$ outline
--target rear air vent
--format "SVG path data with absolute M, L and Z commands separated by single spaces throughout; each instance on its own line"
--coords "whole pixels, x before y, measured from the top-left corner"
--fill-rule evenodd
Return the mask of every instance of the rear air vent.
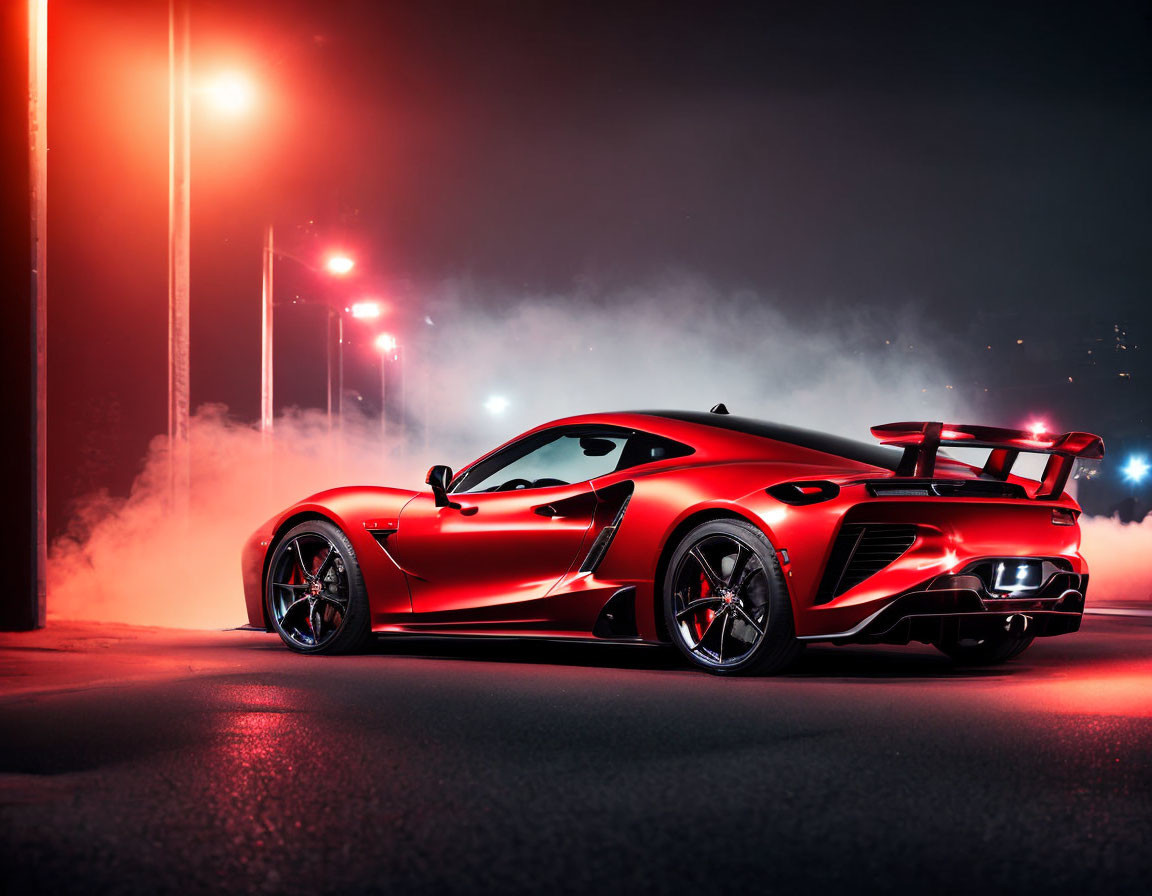
M 781 502 L 795 506 L 803 506 L 818 503 L 835 498 L 840 492 L 839 486 L 834 483 L 820 480 L 821 481 L 797 481 L 778 484 L 766 489 L 767 493 Z
M 899 478 L 901 479 L 875 481 L 867 483 L 868 492 L 875 497 L 915 496 L 920 497 L 944 497 L 1001 498 L 1024 499 L 1027 495 L 1023 487 L 1015 483 L 970 479 L 948 480 L 922 480 Z
M 912 525 L 886 524 L 847 524 L 842 527 L 835 540 L 829 561 L 816 596 L 816 604 L 826 603 L 853 588 L 894 561 L 911 547 L 916 537 L 916 527 Z

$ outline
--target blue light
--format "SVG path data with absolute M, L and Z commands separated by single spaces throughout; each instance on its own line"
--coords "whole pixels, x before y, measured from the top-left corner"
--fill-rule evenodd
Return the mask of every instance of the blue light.
M 1129 481 L 1135 484 L 1140 483 L 1148 474 L 1152 469 L 1144 456 L 1134 455 L 1130 456 L 1126 465 L 1121 471 L 1124 477 Z

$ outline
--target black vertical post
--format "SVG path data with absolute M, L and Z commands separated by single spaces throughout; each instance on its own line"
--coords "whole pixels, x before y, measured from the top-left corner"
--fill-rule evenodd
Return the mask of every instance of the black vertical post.
M 0 49 L 0 115 L 0 162 L 3 172 L 3 201 L 0 205 L 0 282 L 5 286 L 0 308 L 0 405 L 4 410 L 4 436 L 10 465 L 0 473 L 0 507 L 5 518 L 4 535 L 11 564 L 6 569 L 6 586 L 0 590 L 0 630 L 22 630 L 43 627 L 45 616 L 46 515 L 45 444 L 46 418 L 45 371 L 45 111 L 46 0 L 3 3 L 3 45 Z

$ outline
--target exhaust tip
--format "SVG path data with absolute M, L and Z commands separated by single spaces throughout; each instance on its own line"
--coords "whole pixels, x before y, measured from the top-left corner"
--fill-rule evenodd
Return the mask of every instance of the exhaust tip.
M 1022 614 L 1014 614 L 1007 617 L 1005 621 L 1005 630 L 1010 636 L 1018 637 L 1025 634 L 1031 621 L 1029 616 Z

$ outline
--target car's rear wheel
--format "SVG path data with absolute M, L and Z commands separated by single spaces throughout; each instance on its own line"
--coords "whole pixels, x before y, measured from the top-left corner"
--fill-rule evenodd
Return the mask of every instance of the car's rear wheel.
M 1032 644 L 1034 637 L 1029 635 L 1012 635 L 1006 633 L 1000 636 L 981 639 L 959 639 L 942 642 L 935 645 L 939 650 L 959 665 L 977 666 L 1003 663 L 1019 655 Z
M 664 613 L 671 639 L 691 663 L 716 674 L 766 674 L 783 670 L 796 659 L 804 645 L 795 638 L 791 606 L 773 546 L 759 529 L 747 522 L 727 519 L 707 522 L 688 532 L 672 554 L 664 584 Z
M 324 520 L 309 520 L 288 531 L 275 546 L 269 568 L 266 587 L 266 604 L 269 619 L 285 644 L 297 652 L 311 654 L 332 654 L 353 652 L 363 646 L 370 634 L 370 616 L 366 590 L 352 546 L 340 528 Z

